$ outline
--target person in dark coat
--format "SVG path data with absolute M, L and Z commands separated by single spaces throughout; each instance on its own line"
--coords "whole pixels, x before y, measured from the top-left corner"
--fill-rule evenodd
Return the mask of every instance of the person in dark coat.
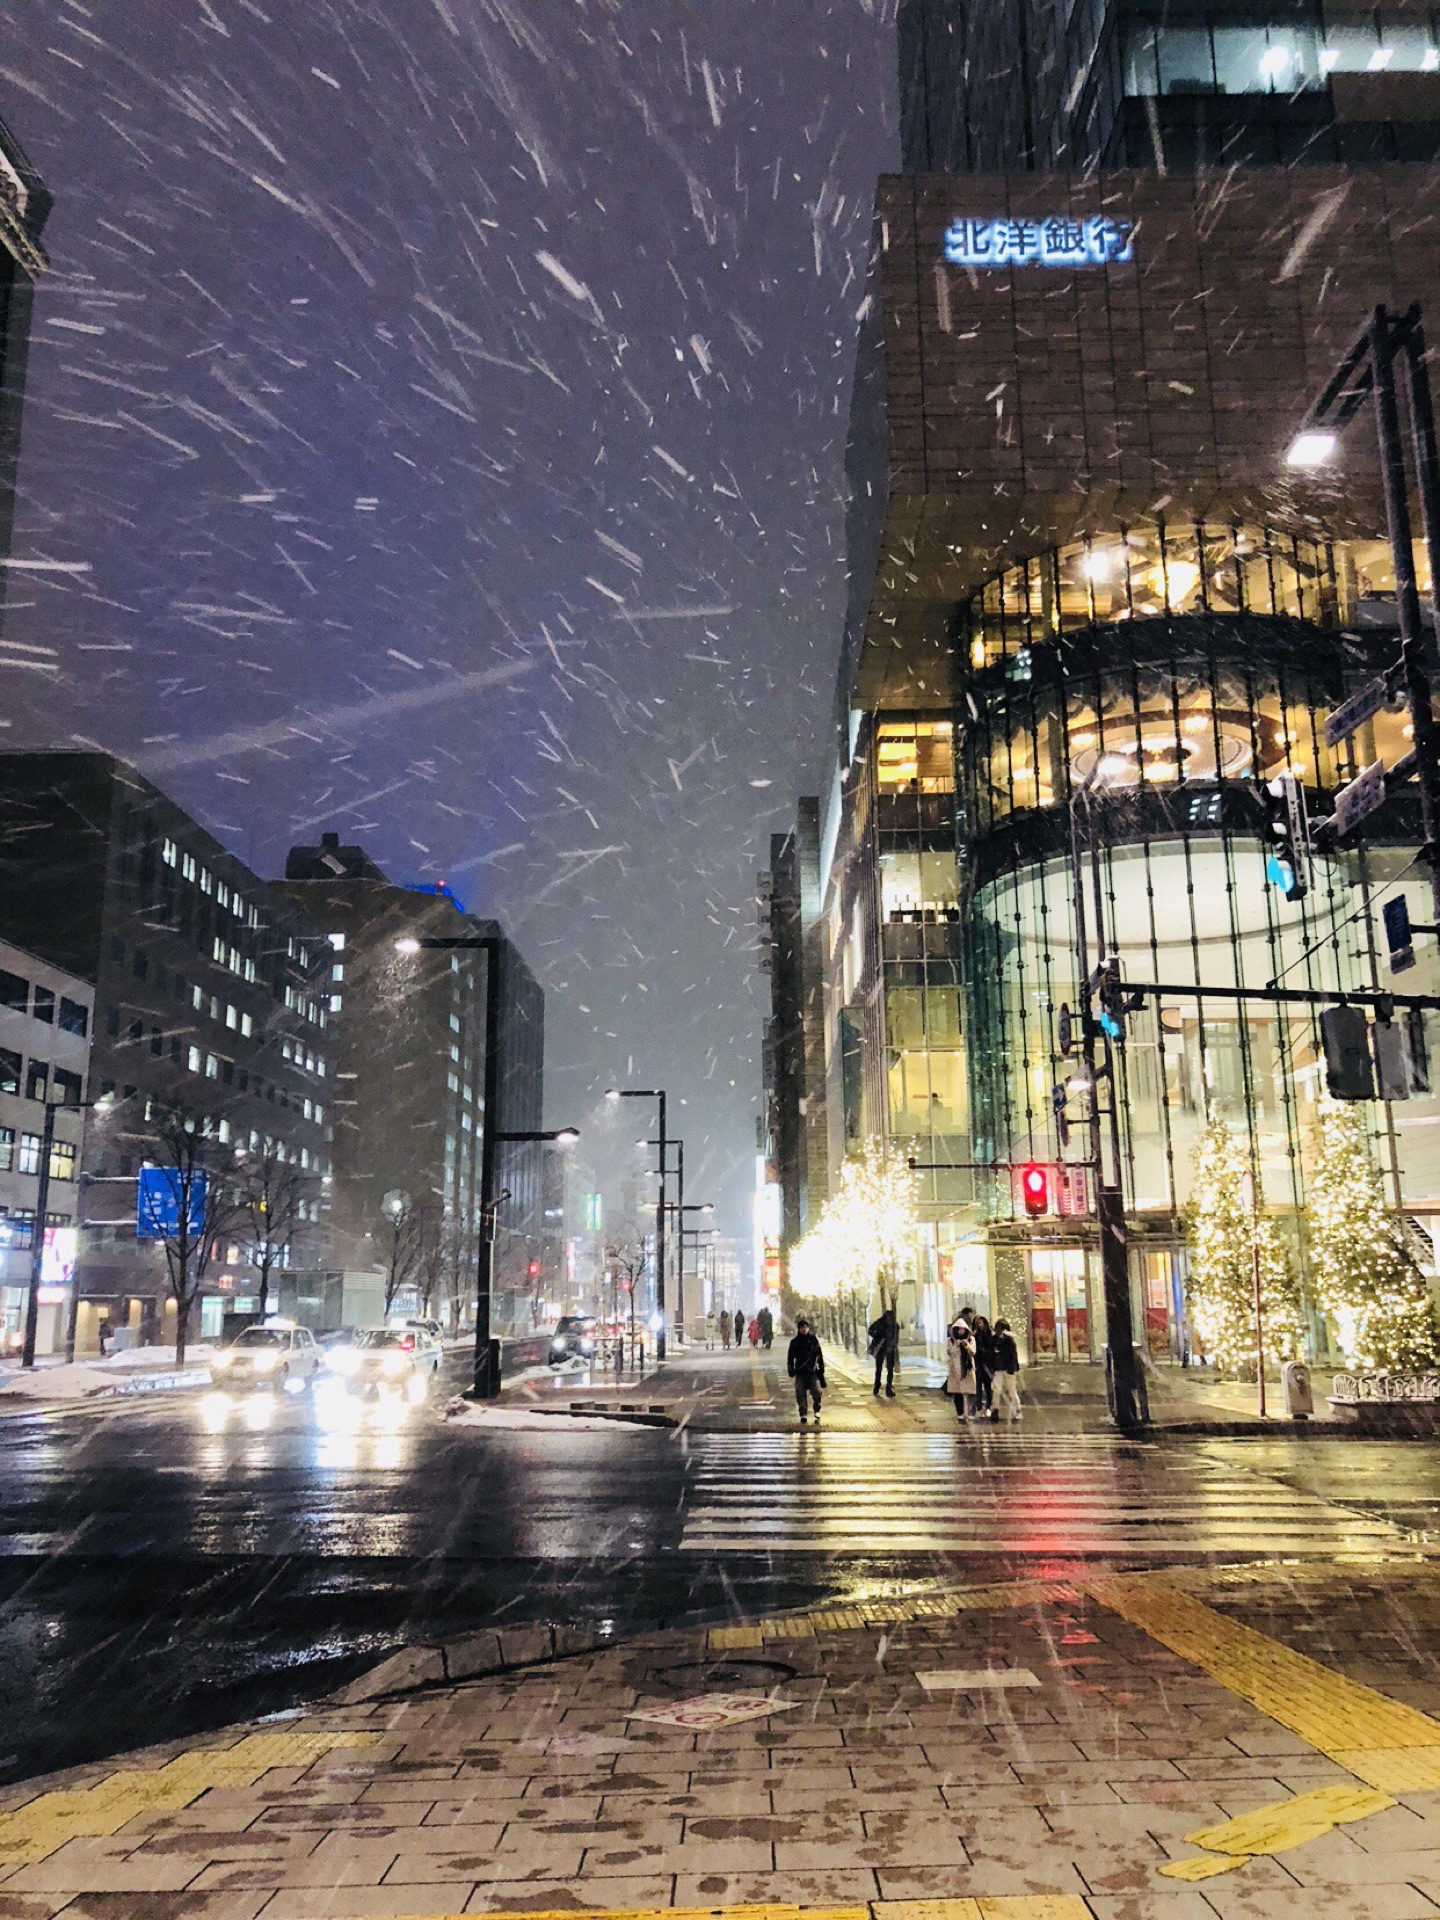
M 802 1424 L 808 1423 L 808 1407 L 812 1401 L 817 1423 L 821 1412 L 821 1391 L 826 1385 L 823 1351 L 806 1318 L 797 1321 L 797 1331 L 789 1346 L 787 1357 L 787 1373 L 794 1380 L 799 1417 Z
M 873 1395 L 879 1397 L 883 1372 L 887 1397 L 895 1397 L 894 1375 L 899 1353 L 899 1333 L 897 1317 L 893 1308 L 887 1307 L 868 1328 L 868 1350 L 875 1363 Z
M 975 1347 L 976 1397 L 977 1412 L 983 1417 L 993 1418 L 994 1335 L 988 1318 L 983 1315 L 976 1315 L 972 1325 Z
M 737 1348 L 741 1347 L 745 1336 L 746 1326 L 745 1317 L 743 1311 L 736 1309 L 733 1319 L 735 1344 Z
M 757 1315 L 761 1339 L 764 1347 L 767 1351 L 772 1347 L 774 1330 L 773 1314 L 768 1307 L 762 1307 Z
M 992 1418 L 998 1420 L 1003 1410 L 1010 1423 L 1021 1419 L 1021 1407 L 1018 1389 L 1020 1365 L 1016 1343 L 1008 1321 L 1001 1319 L 995 1323 L 993 1334 L 994 1406 Z

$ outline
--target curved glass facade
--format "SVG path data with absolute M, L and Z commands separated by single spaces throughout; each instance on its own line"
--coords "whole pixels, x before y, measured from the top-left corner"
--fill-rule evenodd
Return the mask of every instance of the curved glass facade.
M 1088 1157 L 1089 1094 L 1076 1057 L 1061 1053 L 1060 1009 L 1081 1004 L 1079 899 L 1090 959 L 1114 953 L 1127 980 L 1154 985 L 1115 1051 L 1123 1184 L 1132 1226 L 1138 1317 L 1157 1356 L 1183 1353 L 1183 1235 L 1194 1148 L 1209 1114 L 1223 1113 L 1249 1147 L 1263 1193 L 1305 1270 L 1305 1173 L 1323 1075 L 1317 1008 L 1242 997 L 1271 983 L 1333 993 L 1387 985 L 1378 901 L 1403 889 L 1415 920 L 1430 919 L 1428 877 L 1416 867 L 1417 801 L 1402 792 L 1371 820 L 1364 847 L 1315 857 L 1307 897 L 1292 904 L 1267 878 L 1261 783 L 1293 773 L 1315 815 L 1328 813 L 1332 792 L 1375 758 L 1394 764 L 1408 746 L 1405 714 L 1384 710 L 1335 751 L 1325 745 L 1324 715 L 1393 654 L 1393 639 L 1354 620 L 1362 606 L 1393 610 L 1387 554 L 1368 545 L 1286 540 L 1260 530 L 1146 528 L 1078 544 L 1011 568 L 978 595 L 969 616 L 970 662 L 957 697 L 956 800 L 968 1157 L 996 1171 L 975 1174 L 968 1233 L 987 1250 L 996 1303 L 1029 1332 L 1032 1354 L 1090 1358 L 1103 1339 Z M 1429 1092 L 1430 1035 L 1418 1019 L 1405 1024 L 1409 1101 L 1367 1108 L 1393 1200 L 1415 1213 L 1440 1212 L 1440 1103 Z M 1034 1159 L 1052 1170 L 1052 1204 L 1043 1223 L 1027 1218 L 1014 1187 L 1013 1167 Z M 1402 984 L 1434 992 L 1430 957 Z

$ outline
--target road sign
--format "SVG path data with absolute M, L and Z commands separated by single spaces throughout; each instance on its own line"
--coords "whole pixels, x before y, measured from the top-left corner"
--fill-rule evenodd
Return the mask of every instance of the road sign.
M 1069 1058 L 1073 1047 L 1073 1020 L 1071 1010 L 1068 1003 L 1062 1003 L 1058 1011 L 1057 1032 L 1057 1043 L 1060 1055 Z
M 1402 893 L 1384 903 L 1382 914 L 1391 971 L 1403 971 L 1414 965 L 1413 934 L 1409 919 L 1407 899 Z
M 1386 772 L 1383 762 L 1376 761 L 1366 768 L 1335 796 L 1334 830 L 1337 836 L 1344 836 L 1384 802 L 1386 787 Z
M 204 1168 L 191 1168 L 185 1176 L 179 1168 L 143 1166 L 137 1178 L 137 1238 L 162 1240 L 180 1234 L 181 1195 L 186 1192 L 189 1236 L 199 1237 L 204 1229 L 208 1175 Z
M 1378 676 L 1356 691 L 1328 716 L 1325 723 L 1325 735 L 1327 746 L 1335 748 L 1388 703 L 1390 692 L 1385 676 Z

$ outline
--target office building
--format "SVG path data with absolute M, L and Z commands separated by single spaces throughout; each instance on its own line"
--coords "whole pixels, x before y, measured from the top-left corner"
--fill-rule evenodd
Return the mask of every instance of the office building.
M 136 1176 L 162 1149 L 156 1130 L 172 1113 L 190 1117 L 213 1136 L 216 1165 L 244 1156 L 276 1158 L 294 1171 L 298 1191 L 294 1232 L 281 1264 L 316 1266 L 330 1157 L 324 942 L 294 909 L 272 897 L 257 876 L 136 770 L 103 752 L 0 752 L 0 934 L 93 990 L 90 1097 L 112 1097 L 114 1111 L 93 1117 L 85 1130 L 78 1208 L 79 1351 L 94 1351 L 102 1322 L 145 1343 L 172 1338 L 174 1317 L 162 1245 L 136 1237 Z M 257 1284 L 244 1223 L 237 1218 L 206 1275 L 199 1332 L 218 1336 L 225 1312 L 254 1308 Z
M 0 941 L 0 1351 L 11 1353 L 22 1347 L 37 1228 L 38 1191 L 47 1102 L 56 1103 L 37 1311 L 36 1351 L 43 1355 L 63 1350 L 67 1336 L 77 1237 L 76 1211 L 88 1081 L 93 994 L 90 984 L 5 941 Z
M 1413 788 L 1396 791 L 1355 841 L 1315 848 L 1304 898 L 1287 899 L 1267 871 L 1265 786 L 1289 773 L 1318 821 L 1357 768 L 1405 752 L 1404 716 L 1382 710 L 1337 748 L 1325 738 L 1326 713 L 1396 656 L 1395 586 L 1369 412 L 1351 424 L 1335 461 L 1308 473 L 1287 462 L 1294 428 L 1375 305 L 1440 314 L 1440 78 L 1428 35 L 1368 14 L 1363 69 L 1351 23 L 1246 8 L 1160 17 L 1125 8 L 963 10 L 917 3 L 901 9 L 905 172 L 880 181 L 848 455 L 852 592 L 819 841 L 829 1162 L 876 1136 L 919 1168 L 921 1228 L 903 1305 L 936 1342 L 960 1302 L 1006 1312 L 1033 1357 L 1098 1359 L 1103 1335 L 1086 1085 L 1063 1040 L 1102 952 L 1131 980 L 1165 987 L 1128 1016 L 1115 1079 L 1136 1327 L 1157 1359 L 1187 1354 L 1185 1217 L 1198 1135 L 1212 1115 L 1233 1126 L 1305 1280 L 1305 1202 L 1323 1072 L 1316 1008 L 1240 999 L 1278 977 L 1321 994 L 1386 983 L 1376 919 L 1382 898 L 1404 890 L 1417 924 L 1430 919 Z M 1388 1193 L 1429 1269 L 1440 1204 L 1427 1029 L 1409 1028 L 1404 1083 L 1367 1110 Z M 1044 1202 L 1033 1218 L 1016 1183 L 1026 1164 L 1043 1170 Z M 1435 991 L 1434 948 L 1423 943 L 1406 986 Z M 1321 1353 L 1334 1334 L 1311 1312 L 1311 1347 Z M 1234 77 L 1242 27 L 1253 80 Z M 1187 82 L 1181 57 L 1212 64 Z
M 331 951 L 328 1009 L 335 1060 L 335 1167 L 331 1217 L 333 1262 L 343 1268 L 379 1269 L 404 1290 L 403 1304 L 472 1313 L 484 1126 L 493 1123 L 503 1132 L 534 1132 L 543 1124 L 544 995 L 514 945 L 495 922 L 469 916 L 445 887 L 412 887 L 391 882 L 363 850 L 327 832 L 318 845 L 292 848 L 278 892 L 327 934 Z M 502 1141 L 497 1149 L 494 1323 L 499 1331 L 527 1330 L 534 1279 L 529 1270 L 544 1254 L 543 1147 Z M 487 1001 L 495 994 L 498 1113 L 485 1114 Z M 408 951 L 396 943 L 432 940 L 471 944 Z
M 782 1268 L 787 1254 L 817 1216 L 828 1186 L 827 1108 L 824 1097 L 824 1050 L 823 939 L 819 891 L 820 806 L 817 797 L 801 798 L 794 829 L 771 837 L 770 866 L 760 877 L 761 968 L 769 974 L 772 1012 L 765 1033 L 764 1080 L 766 1094 L 765 1149 L 780 1196 L 779 1256 Z

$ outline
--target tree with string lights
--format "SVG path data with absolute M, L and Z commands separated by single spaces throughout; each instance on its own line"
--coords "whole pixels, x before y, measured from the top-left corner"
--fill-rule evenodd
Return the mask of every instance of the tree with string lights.
M 1404 1240 L 1398 1220 L 1386 1206 L 1380 1176 L 1371 1156 L 1358 1107 L 1325 1096 L 1321 1099 L 1315 1133 L 1315 1152 L 1308 1188 L 1311 1266 L 1317 1302 L 1331 1323 L 1348 1363 L 1372 1368 L 1413 1367 L 1430 1363 L 1436 1351 L 1435 1317 L 1428 1285 Z
M 883 1307 L 894 1307 L 905 1268 L 913 1258 L 918 1219 L 915 1176 L 907 1164 L 873 1138 L 843 1164 L 834 1194 L 822 1209 L 814 1228 L 790 1251 L 789 1284 L 829 1336 L 855 1346 L 873 1292 L 878 1292 Z
M 1186 1303 L 1199 1348 L 1211 1363 L 1225 1370 L 1255 1369 L 1258 1363 L 1255 1284 L 1258 1259 L 1263 1347 L 1267 1358 L 1292 1358 L 1299 1350 L 1302 1320 L 1296 1277 L 1278 1228 L 1269 1215 L 1252 1204 L 1251 1174 L 1240 1142 L 1224 1117 L 1213 1115 L 1197 1143 L 1186 1226 L 1190 1253 Z

